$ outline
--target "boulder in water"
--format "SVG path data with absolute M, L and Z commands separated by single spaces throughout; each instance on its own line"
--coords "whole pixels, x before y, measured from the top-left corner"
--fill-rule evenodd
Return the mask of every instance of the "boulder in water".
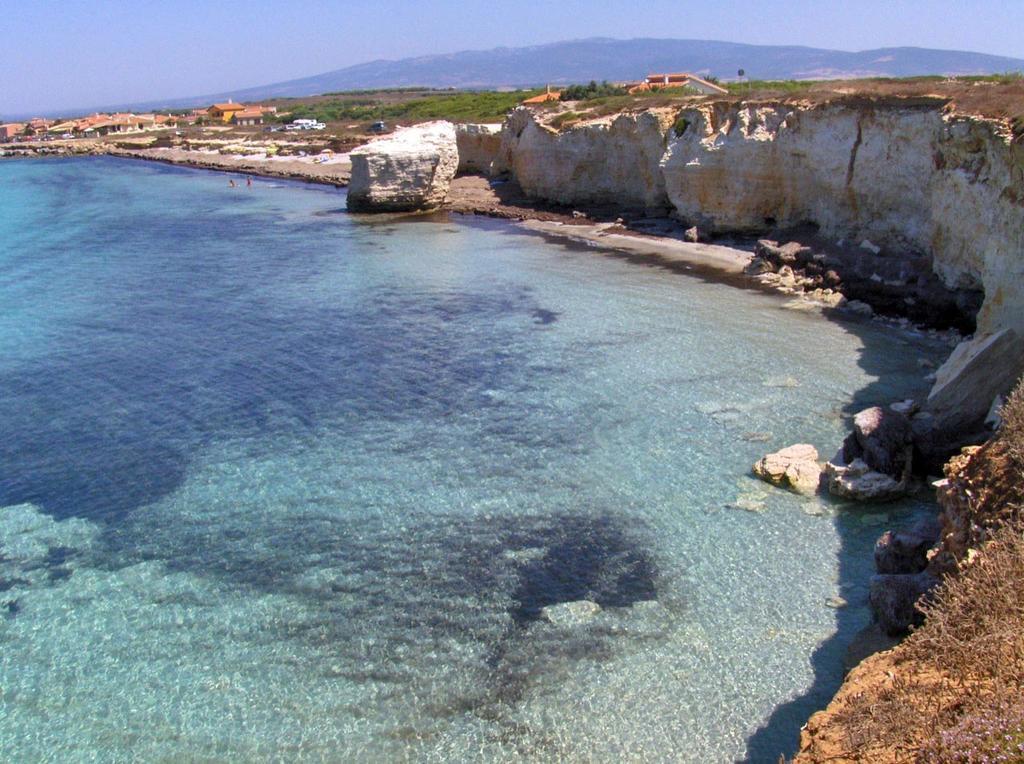
M 877 572 L 883 574 L 905 574 L 922 572 L 928 565 L 928 552 L 937 541 L 939 535 L 937 531 L 933 533 L 931 529 L 920 525 L 905 531 L 886 531 L 875 544 L 874 557 Z
M 597 603 L 587 600 L 581 600 L 570 602 L 564 602 L 546 606 L 542 608 L 540 614 L 542 619 L 556 626 L 569 628 L 581 625 L 590 621 L 601 611 L 601 607 Z
M 907 488 L 906 482 L 897 480 L 886 474 L 873 470 L 861 459 L 857 459 L 848 465 L 843 465 L 839 459 L 826 463 L 824 470 L 827 477 L 829 492 L 836 497 L 850 500 L 868 502 L 881 502 L 892 501 L 905 495 Z
M 939 580 L 925 571 L 914 574 L 894 575 L 880 574 L 872 577 L 870 584 L 869 603 L 875 619 L 885 634 L 895 636 L 905 633 L 913 626 L 922 623 L 924 616 L 918 606 L 919 602 L 937 586 Z
M 994 397 L 1008 393 L 1024 371 L 1024 340 L 1014 330 L 1007 328 L 988 335 L 978 335 L 974 339 L 960 343 L 936 373 L 936 379 L 923 410 L 931 415 L 933 429 L 947 436 L 942 440 L 955 441 L 957 435 L 969 435 L 983 428 Z
M 767 455 L 754 464 L 753 473 L 767 482 L 805 494 L 813 494 L 817 492 L 820 482 L 822 469 L 818 461 L 818 453 L 814 446 L 807 444 L 797 444 Z
M 908 467 L 911 452 L 908 447 L 911 433 L 910 422 L 904 414 L 892 408 L 886 409 L 876 406 L 861 411 L 854 416 L 854 429 L 843 445 L 844 460 L 849 463 L 856 459 L 861 459 L 872 469 L 900 480 Z

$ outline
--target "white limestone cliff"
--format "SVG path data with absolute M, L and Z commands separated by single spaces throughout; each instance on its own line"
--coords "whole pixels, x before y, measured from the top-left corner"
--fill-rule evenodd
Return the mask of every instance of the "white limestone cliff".
M 455 125 L 449 122 L 438 121 L 400 130 L 390 136 L 372 142 L 350 153 L 352 167 L 347 199 L 348 208 L 353 211 L 406 211 L 427 210 L 439 207 L 444 201 L 459 164 L 459 158 Z
M 1024 332 L 1024 148 L 992 122 L 948 115 L 937 101 L 910 105 L 844 104 L 810 108 L 791 105 L 742 105 L 726 109 L 705 107 L 686 110 L 679 116 L 688 124 L 683 134 L 670 141 L 662 164 L 666 191 L 677 215 L 713 230 L 756 230 L 767 225 L 817 224 L 826 236 L 853 241 L 865 239 L 896 252 L 908 249 L 932 254 L 933 269 L 950 288 L 984 288 L 986 300 L 978 317 L 978 332 L 987 333 L 1008 327 Z
M 605 204 L 623 207 L 640 207 L 665 211 L 667 204 L 660 164 L 666 149 L 666 141 L 673 114 L 671 110 L 652 110 L 634 114 L 623 114 L 587 122 L 560 132 L 539 122 L 530 110 L 521 108 L 512 112 L 505 124 L 501 155 L 495 169 L 510 171 L 527 194 L 546 201 L 563 204 Z
M 492 166 L 500 151 L 502 142 L 502 124 L 457 124 L 456 129 L 457 148 L 459 161 L 458 168 L 458 173 L 480 173 L 488 176 L 492 171 Z

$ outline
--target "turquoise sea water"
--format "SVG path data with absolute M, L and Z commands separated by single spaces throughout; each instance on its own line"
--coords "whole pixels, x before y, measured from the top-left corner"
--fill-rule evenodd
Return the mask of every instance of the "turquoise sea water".
M 917 359 L 944 353 L 920 337 L 869 323 L 843 324 L 784 308 L 783 299 L 524 235 L 504 224 L 445 220 L 365 221 L 345 215 L 343 192 L 268 181 L 230 190 L 223 175 L 110 159 L 0 162 L 0 683 L 0 759 L 16 761 L 767 761 L 794 749 L 798 727 L 839 685 L 844 645 L 865 622 L 871 545 L 885 523 L 903 523 L 928 506 L 915 502 L 859 510 L 770 489 L 748 476 L 751 463 L 765 452 L 802 440 L 828 456 L 841 440 L 851 411 L 921 390 Z M 592 599 L 604 609 L 588 623 L 560 627 L 538 617 L 542 606 Z M 839 611 L 825 605 L 835 595 L 851 603 Z

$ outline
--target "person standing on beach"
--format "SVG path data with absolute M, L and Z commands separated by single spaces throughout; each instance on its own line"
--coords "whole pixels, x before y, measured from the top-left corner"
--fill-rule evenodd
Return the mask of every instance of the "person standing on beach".
M 251 176 L 247 176 L 247 187 L 251 187 L 253 185 L 252 178 Z
M 229 187 L 232 188 L 236 187 L 236 185 L 233 179 L 229 179 Z

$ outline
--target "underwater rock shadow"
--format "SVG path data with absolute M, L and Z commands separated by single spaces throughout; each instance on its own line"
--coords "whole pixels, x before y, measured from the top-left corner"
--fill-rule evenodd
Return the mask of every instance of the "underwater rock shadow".
M 432 702 L 432 716 L 443 719 L 469 712 L 501 724 L 533 684 L 569 671 L 578 660 L 606 660 L 629 643 L 622 630 L 597 623 L 562 629 L 539 619 L 544 606 L 587 599 L 607 608 L 628 608 L 638 602 L 658 599 L 659 574 L 644 531 L 635 521 L 613 513 L 530 515 L 510 517 L 404 517 L 399 525 L 376 518 L 358 521 L 321 511 L 274 521 L 271 526 L 212 529 L 202 522 L 193 527 L 142 524 L 105 537 L 100 558 L 115 558 L 117 567 L 145 559 L 162 560 L 171 571 L 217 578 L 232 588 L 300 598 L 315 616 L 313 621 L 260 631 L 259 640 L 301 639 L 322 658 L 333 676 L 391 687 L 394 694 L 430 692 L 445 699 Z M 272 538 L 274 543 L 254 552 L 251 537 Z M 448 678 L 438 690 L 438 669 Z

